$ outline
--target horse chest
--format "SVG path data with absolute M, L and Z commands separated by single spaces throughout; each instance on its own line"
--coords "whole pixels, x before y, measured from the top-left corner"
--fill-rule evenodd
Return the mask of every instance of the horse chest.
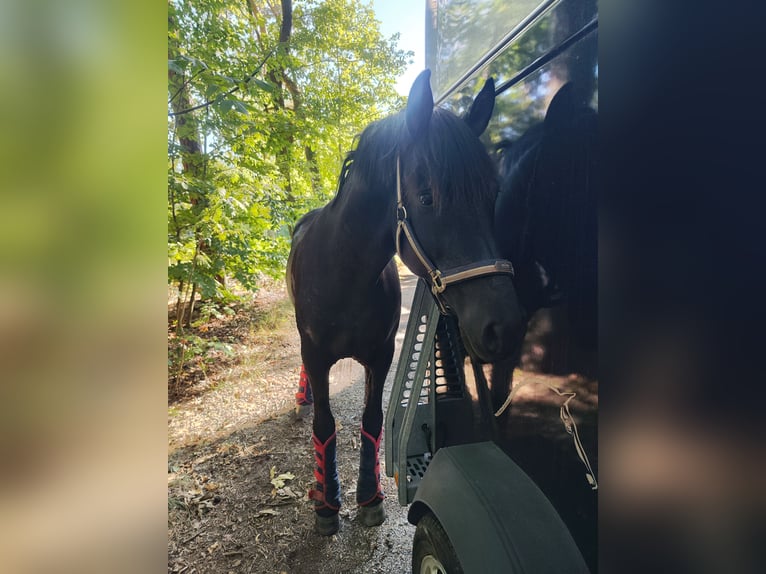
M 380 346 L 397 329 L 399 316 L 399 298 L 393 287 L 384 290 L 380 284 L 375 284 L 371 289 L 349 288 L 324 290 L 321 294 L 317 292 L 311 299 L 310 306 L 303 306 L 299 321 L 301 327 L 315 345 L 332 349 L 332 354 L 338 356 L 354 356 L 366 349 Z

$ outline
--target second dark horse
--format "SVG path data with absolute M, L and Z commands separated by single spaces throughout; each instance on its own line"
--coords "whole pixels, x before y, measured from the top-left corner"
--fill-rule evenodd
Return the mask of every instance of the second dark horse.
M 429 70 L 425 71 L 414 81 L 405 111 L 369 125 L 359 137 L 357 148 L 345 159 L 336 196 L 329 204 L 304 216 L 296 225 L 287 271 L 288 290 L 295 307 L 304 371 L 314 397 L 313 435 L 316 487 L 309 493 L 314 502 L 316 532 L 326 536 L 338 531 L 341 494 L 337 472 L 335 422 L 330 408 L 329 370 L 341 358 L 352 357 L 365 367 L 365 403 L 361 427 L 361 452 L 356 496 L 361 521 L 368 526 L 380 525 L 385 519 L 378 456 L 383 421 L 382 398 L 384 382 L 392 361 L 400 314 L 400 286 L 393 255 L 397 252 L 412 272 L 428 281 L 440 305 L 457 316 L 468 353 L 482 362 L 495 362 L 515 352 L 525 329 L 512 282 L 510 263 L 500 259 L 492 230 L 494 208 L 498 187 L 495 166 L 478 137 L 484 131 L 494 108 L 494 81 L 488 80 L 464 119 L 433 105 Z
M 563 342 L 566 352 L 562 363 L 553 367 L 562 373 L 575 372 L 591 377 L 596 377 L 598 318 L 597 308 L 598 258 L 597 192 L 598 186 L 597 112 L 578 100 L 573 83 L 563 85 L 552 99 L 543 122 L 536 124 L 515 142 L 501 144 L 499 167 L 501 185 L 495 212 L 496 239 L 503 255 L 511 259 L 516 267 L 515 285 L 519 302 L 529 318 L 541 308 L 560 306 L 565 312 L 566 337 Z M 513 370 L 520 361 L 519 355 L 492 365 L 492 406 L 497 410 L 508 396 Z

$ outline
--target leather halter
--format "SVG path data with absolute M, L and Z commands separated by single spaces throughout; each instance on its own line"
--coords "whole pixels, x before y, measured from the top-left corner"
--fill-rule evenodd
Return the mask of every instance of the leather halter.
M 442 313 L 447 315 L 448 307 L 442 295 L 448 286 L 471 279 L 488 275 L 505 274 L 514 275 L 513 267 L 510 261 L 503 259 L 495 259 L 485 260 L 441 271 L 434 265 L 425 253 L 417 239 L 408 217 L 407 211 L 403 201 L 399 156 L 397 155 L 396 165 L 397 191 L 397 228 L 395 236 L 397 253 L 402 259 L 401 244 L 402 233 L 412 249 L 427 272 L 431 282 L 431 291 Z

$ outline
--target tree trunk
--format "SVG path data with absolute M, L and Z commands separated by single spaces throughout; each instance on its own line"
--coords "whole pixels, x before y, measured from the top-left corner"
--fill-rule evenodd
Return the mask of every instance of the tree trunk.
M 314 150 L 310 146 L 306 145 L 305 148 L 305 156 L 308 163 L 312 190 L 315 196 L 319 196 L 321 193 L 321 178 L 319 168 Z
M 185 326 L 190 326 L 193 315 L 195 304 L 196 293 L 197 283 L 195 282 L 192 287 L 189 304 L 189 311 L 187 316 L 185 320 Z
M 204 180 L 206 176 L 205 155 L 202 150 L 199 123 L 195 112 L 174 115 L 174 119 L 182 163 L 183 172 L 196 179 Z M 188 85 L 184 74 L 168 68 L 168 84 L 170 93 L 176 95 L 170 102 L 174 112 L 186 111 L 193 106 Z M 199 250 L 212 260 L 216 257 L 210 250 L 209 246 L 203 239 L 195 227 L 194 236 Z M 190 193 L 189 201 L 193 205 L 204 208 L 206 198 L 198 192 Z M 168 59 L 172 60 L 178 57 L 178 46 L 170 40 L 168 46 Z M 176 28 L 172 6 L 169 6 L 168 17 L 168 26 L 170 30 Z M 222 283 L 219 277 L 215 279 Z
M 283 89 L 287 90 L 292 100 L 294 114 L 298 117 L 303 118 L 302 96 L 299 86 L 289 75 L 282 60 L 277 59 L 277 65 L 268 67 L 267 78 L 278 88 L 275 104 L 279 109 L 285 111 L 287 107 Z M 295 143 L 294 124 L 288 124 L 285 138 L 286 144 L 277 150 L 277 162 L 278 168 L 285 181 L 286 200 L 292 204 L 295 200 L 292 188 L 292 153 Z M 281 18 L 279 38 L 280 49 L 285 56 L 289 54 L 293 22 L 292 0 L 281 0 Z M 304 150 L 311 177 L 312 191 L 316 194 L 321 194 L 321 182 L 319 174 L 319 169 L 314 151 L 307 145 Z M 259 11 L 253 0 L 249 0 L 248 4 L 254 19 Z M 276 16 L 276 11 L 272 7 L 273 12 Z
M 195 114 L 191 112 L 174 116 L 177 136 L 180 146 L 183 171 L 197 177 L 203 175 L 203 161 L 200 142 L 198 121 Z M 185 81 L 185 74 L 177 72 L 168 67 L 168 86 L 171 93 L 176 95 L 170 103 L 175 113 L 192 107 L 188 85 Z M 168 42 L 168 60 L 174 60 L 179 56 L 178 47 L 172 40 Z M 170 30 L 176 28 L 172 6 L 169 6 L 168 19 L 168 26 Z
M 186 316 L 186 311 L 188 307 L 187 299 L 183 293 L 179 293 L 179 297 L 181 301 L 180 310 L 180 315 L 177 316 L 176 323 L 176 332 L 177 336 L 183 335 L 183 328 L 186 322 L 185 318 Z
M 177 324 L 180 318 L 183 306 L 183 292 L 185 284 L 182 278 L 178 283 L 178 292 L 176 306 L 176 318 Z

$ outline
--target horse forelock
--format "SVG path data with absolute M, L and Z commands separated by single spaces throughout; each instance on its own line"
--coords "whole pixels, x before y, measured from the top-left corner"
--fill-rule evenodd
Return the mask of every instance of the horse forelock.
M 463 120 L 447 110 L 435 108 L 427 134 L 419 140 L 413 141 L 408 134 L 404 114 L 400 113 L 374 122 L 366 127 L 356 140 L 356 146 L 345 158 L 341 172 L 336 198 L 340 196 L 352 172 L 357 182 L 364 181 L 367 185 L 393 191 L 395 187 L 396 158 L 400 156 L 405 174 L 420 171 L 429 177 L 435 206 L 440 209 L 456 205 L 470 209 L 476 209 L 493 205 L 498 191 L 496 167 L 483 145 Z
M 493 205 L 498 191 L 497 174 L 496 168 L 484 146 L 463 120 L 447 110 L 436 108 L 433 115 L 426 140 L 421 145 L 421 159 L 428 167 L 435 204 L 440 208 L 458 205 L 464 208 L 474 209 Z

